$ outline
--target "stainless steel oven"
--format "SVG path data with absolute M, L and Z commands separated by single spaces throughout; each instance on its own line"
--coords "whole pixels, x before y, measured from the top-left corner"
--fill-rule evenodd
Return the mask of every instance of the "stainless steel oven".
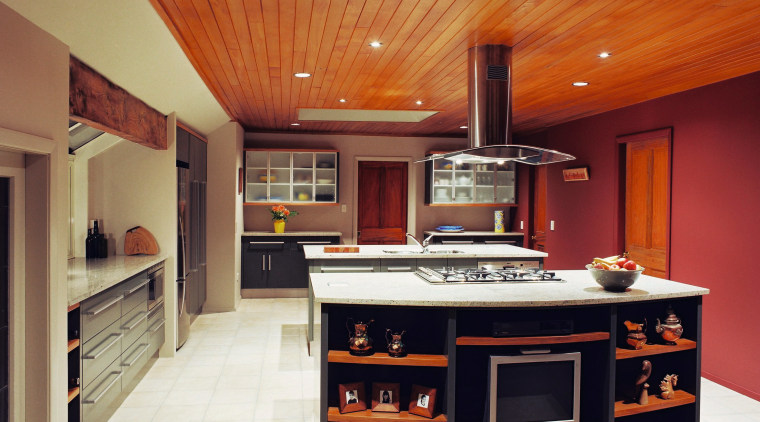
M 149 280 L 148 285 L 148 304 L 150 309 L 151 309 L 164 300 L 164 263 L 162 262 L 148 268 L 147 275 Z

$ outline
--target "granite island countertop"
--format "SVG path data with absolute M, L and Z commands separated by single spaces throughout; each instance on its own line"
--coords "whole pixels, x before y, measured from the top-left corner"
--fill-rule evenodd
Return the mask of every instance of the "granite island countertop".
M 528 258 L 541 259 L 547 257 L 547 253 L 505 244 L 492 245 L 478 244 L 458 244 L 456 245 L 430 245 L 428 249 L 432 251 L 441 250 L 455 250 L 462 251 L 462 253 L 434 254 L 421 252 L 421 247 L 414 245 L 340 245 L 345 246 L 359 246 L 359 253 L 325 253 L 323 245 L 304 245 L 304 251 L 306 259 L 374 259 L 378 258 L 389 259 L 419 258 Z M 383 250 L 391 250 L 408 251 L 411 253 L 387 253 Z
M 166 254 L 140 255 L 131 256 L 117 255 L 106 258 L 98 259 L 75 258 L 68 260 L 68 305 L 70 306 L 95 295 L 129 278 L 166 259 Z
M 520 232 L 505 232 L 483 231 L 469 231 L 449 232 L 433 230 L 428 231 L 423 232 L 425 236 L 433 235 L 438 236 L 460 236 L 464 237 L 471 236 L 507 236 L 511 237 L 520 236 L 524 236 L 524 233 Z
M 283 233 L 275 233 L 271 231 L 244 231 L 241 236 L 338 236 L 338 237 L 342 236 L 342 232 L 330 232 L 308 231 L 290 231 Z
M 407 306 L 468 307 L 559 307 L 649 301 L 705 295 L 709 293 L 708 289 L 663 279 L 642 275 L 627 292 L 616 293 L 603 290 L 585 269 L 556 271 L 556 275 L 566 281 L 562 283 L 499 283 L 477 284 L 431 284 L 412 273 L 312 273 L 310 282 L 315 301 L 320 303 Z

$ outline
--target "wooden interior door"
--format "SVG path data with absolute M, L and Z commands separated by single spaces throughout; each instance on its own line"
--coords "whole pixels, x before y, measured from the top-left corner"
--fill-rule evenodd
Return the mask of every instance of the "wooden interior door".
M 360 161 L 358 168 L 358 223 L 357 244 L 405 244 L 405 235 L 407 227 L 407 190 L 408 162 Z
M 669 266 L 668 258 L 669 244 L 671 150 L 670 129 L 642 134 L 633 135 L 628 139 L 622 139 L 626 144 L 625 229 L 625 248 L 631 258 L 646 269 L 644 273 L 656 277 L 668 278 Z
M 546 166 L 538 166 L 534 168 L 534 188 L 533 227 L 533 232 L 531 236 L 531 248 L 540 251 L 545 251 L 546 231 L 546 188 L 547 190 L 546 179 Z

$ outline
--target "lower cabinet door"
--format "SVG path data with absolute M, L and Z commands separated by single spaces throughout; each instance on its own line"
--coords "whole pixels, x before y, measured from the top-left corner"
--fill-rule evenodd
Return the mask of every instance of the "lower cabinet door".
M 308 275 L 308 266 L 302 253 L 299 259 L 297 250 L 288 249 L 270 251 L 267 260 L 267 288 L 305 288 Z
M 241 287 L 249 289 L 266 287 L 266 268 L 268 254 L 264 251 L 259 250 L 253 251 L 247 251 L 244 249 L 242 260 L 242 274 Z
M 121 359 L 117 359 L 96 378 L 91 384 L 84 388 L 82 395 L 82 422 L 99 422 L 106 421 L 115 411 L 120 403 L 119 397 L 122 390 L 122 381 L 123 373 L 121 367 Z

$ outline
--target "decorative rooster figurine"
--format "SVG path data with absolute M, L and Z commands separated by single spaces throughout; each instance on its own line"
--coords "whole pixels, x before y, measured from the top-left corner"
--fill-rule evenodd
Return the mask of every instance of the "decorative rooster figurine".
M 671 399 L 675 398 L 674 386 L 675 387 L 677 383 L 678 375 L 676 374 L 665 375 L 665 378 L 661 381 L 660 386 L 661 392 L 660 397 L 663 399 Z

